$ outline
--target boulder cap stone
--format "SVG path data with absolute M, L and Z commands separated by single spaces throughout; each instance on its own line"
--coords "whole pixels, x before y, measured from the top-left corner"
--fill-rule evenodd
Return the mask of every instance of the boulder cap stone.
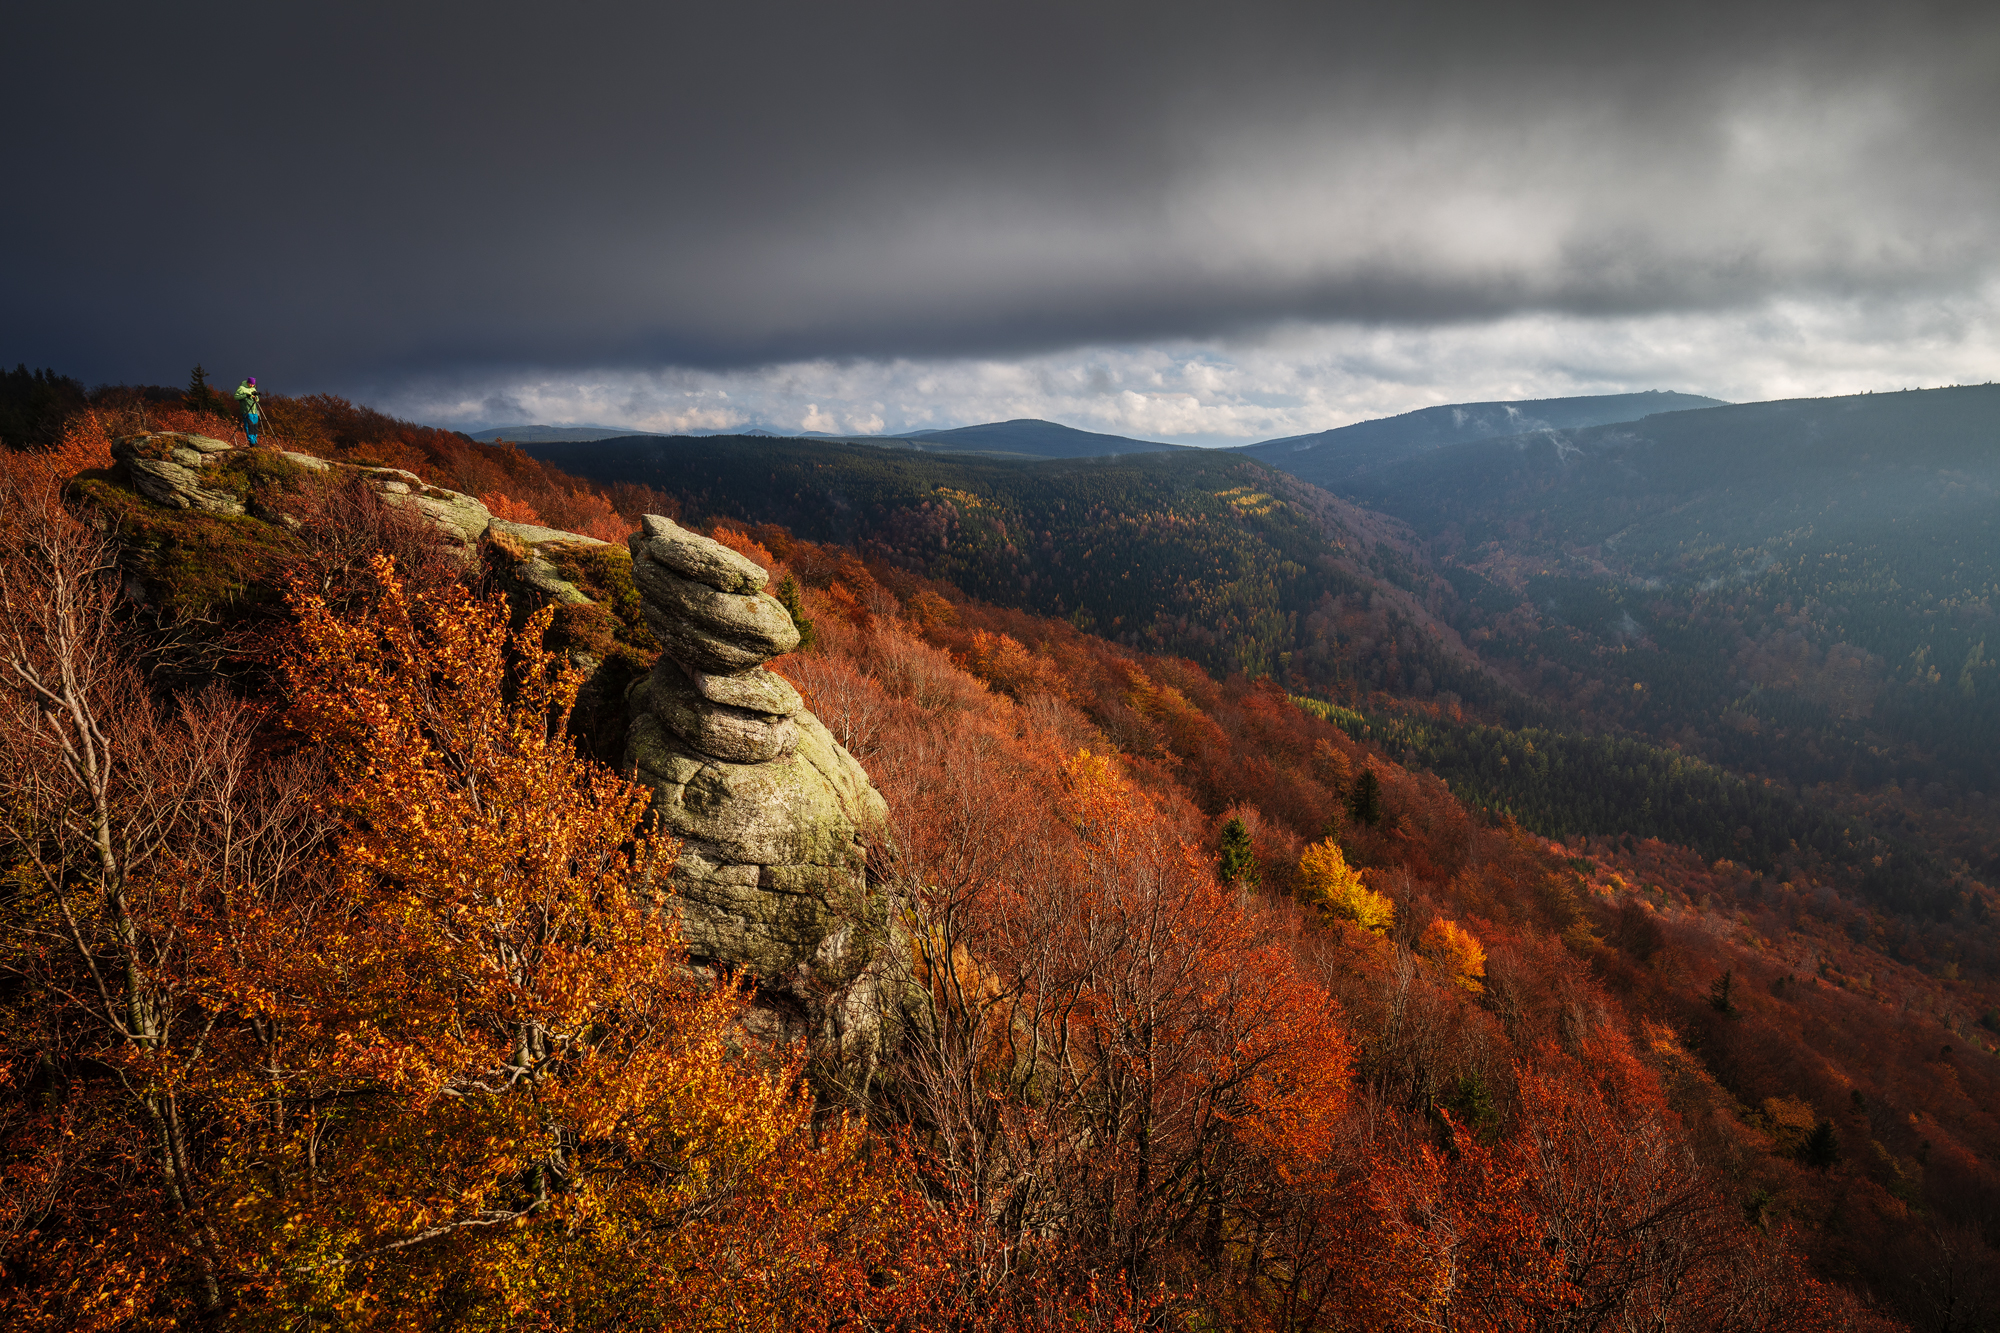
M 496 518 L 491 519 L 490 531 L 503 533 L 528 546 L 552 543 L 583 546 L 604 546 L 610 544 L 599 539 L 568 531 Z
M 173 461 L 133 458 L 126 461 L 134 487 L 146 498 L 165 507 L 195 510 L 227 516 L 239 516 L 245 513 L 245 505 L 231 494 L 200 485 L 201 472 Z
M 493 519 L 485 505 L 467 494 L 427 487 L 423 492 L 395 493 L 378 484 L 378 490 L 384 503 L 412 508 L 450 539 L 463 546 L 473 546 L 484 535 Z
M 234 451 L 236 446 L 223 440 L 184 432 L 142 432 L 121 437 L 114 441 L 112 448 L 114 456 L 122 459 L 135 457 L 166 458 L 177 448 L 191 450 L 200 455 L 206 455 Z
M 643 555 L 684 578 L 698 582 L 722 593 L 757 594 L 768 584 L 769 573 L 754 562 L 714 540 L 686 530 L 666 517 L 645 514 L 642 518 L 642 532 L 630 539 L 634 558 Z
M 177 432 L 147 432 L 118 438 L 112 444 L 112 456 L 124 464 L 134 488 L 147 499 L 164 507 L 238 517 L 246 512 L 244 503 L 232 493 L 204 486 L 202 475 L 219 454 L 231 452 L 234 446 L 213 438 Z

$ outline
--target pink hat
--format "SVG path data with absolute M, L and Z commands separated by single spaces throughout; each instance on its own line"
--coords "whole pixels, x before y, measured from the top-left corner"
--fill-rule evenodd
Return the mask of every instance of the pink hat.
M 254 386 L 256 383 L 255 377 L 246 377 L 246 383 Z

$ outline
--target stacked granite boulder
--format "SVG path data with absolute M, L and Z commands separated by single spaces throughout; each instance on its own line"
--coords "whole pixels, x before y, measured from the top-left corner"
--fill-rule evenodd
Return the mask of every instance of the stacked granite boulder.
M 689 950 L 698 962 L 760 979 L 752 1027 L 771 1039 L 818 1038 L 836 1079 L 851 1085 L 882 1033 L 879 995 L 895 939 L 882 898 L 869 887 L 868 868 L 886 825 L 887 808 L 859 765 L 804 706 L 798 691 L 763 665 L 798 645 L 798 632 L 783 606 L 763 591 L 769 573 L 730 549 L 653 515 L 629 543 L 642 618 L 664 651 L 650 675 L 609 700 L 610 741 L 625 727 L 625 764 L 654 789 L 653 815 L 684 844 L 671 876 Z M 500 520 L 474 497 L 428 485 L 413 472 L 334 462 L 299 453 L 247 449 L 200 435 L 159 431 L 120 438 L 112 447 L 136 494 L 165 509 L 294 527 L 300 521 L 261 500 L 254 480 L 284 465 L 337 481 L 360 480 L 389 505 L 407 506 L 471 561 L 484 548 L 510 594 L 570 605 L 594 600 L 566 577 L 559 555 L 605 545 L 581 534 Z M 602 664 L 572 652 L 572 660 L 595 672 Z
M 757 975 L 765 996 L 788 1004 L 809 1027 L 832 1028 L 844 1047 L 866 1026 L 861 995 L 887 932 L 881 906 L 870 894 L 867 871 L 871 850 L 879 846 L 888 810 L 861 768 L 807 709 L 794 687 L 763 665 L 798 645 L 798 632 L 784 607 L 764 591 L 768 572 L 730 549 L 654 515 L 629 542 L 644 618 L 664 652 L 650 678 L 635 690 L 625 761 L 655 792 L 653 811 L 663 827 L 684 841 L 672 878 L 689 950 L 695 958 Z

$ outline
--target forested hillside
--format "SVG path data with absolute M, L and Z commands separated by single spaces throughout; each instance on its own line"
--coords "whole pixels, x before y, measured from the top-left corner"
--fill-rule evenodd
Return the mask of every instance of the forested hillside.
M 1422 534 L 1464 601 L 1453 622 L 1490 665 L 1529 692 L 1595 727 L 1631 729 L 1724 765 L 1820 792 L 1926 833 L 1984 875 L 1999 869 L 1987 797 L 2000 783 L 2000 680 L 1985 643 L 2000 582 L 2000 387 L 1984 387 L 1749 405 L 1654 416 L 1639 423 L 1472 443 L 1403 462 L 1354 487 L 1367 502 L 1402 518 Z
M 1649 393 L 1444 405 L 1310 434 L 1261 442 L 1234 450 L 1341 494 L 1394 464 L 1444 447 L 1482 439 L 1638 420 L 1652 414 L 1720 405 L 1717 400 L 1681 393 L 1654 391 Z
M 1057 617 L 1121 643 L 1188 656 L 1214 671 L 1276 675 L 1299 688 L 1330 694 L 1384 688 L 1421 697 L 1448 694 L 1504 707 L 1507 699 L 1433 615 L 1453 596 L 1449 585 L 1428 571 L 1402 525 L 1369 515 L 1255 462 L 1210 450 L 1038 463 L 906 454 L 829 442 L 713 437 L 534 446 L 530 452 L 561 469 L 603 484 L 638 484 L 672 495 L 685 512 L 784 525 L 805 537 L 839 542 L 954 584 L 972 596 Z
M 781 521 L 947 580 L 976 596 L 1066 618 L 1134 646 L 1181 652 L 1215 671 L 1248 670 L 1316 698 L 1389 701 L 1377 724 L 1407 762 L 1436 770 L 1466 799 L 1508 811 L 1549 836 L 1629 832 L 1659 836 L 1772 872 L 1805 847 L 1944 958 L 1990 951 L 1951 935 L 1969 923 L 1967 884 L 2000 868 L 2000 833 L 1985 794 L 1997 738 L 1986 715 L 2000 695 L 1977 635 L 1995 548 L 1983 532 L 2000 390 L 1969 390 L 1657 414 L 1640 423 L 1503 438 L 1435 450 L 1373 474 L 1367 493 L 1400 522 L 1267 472 L 1232 473 L 1212 455 L 1093 462 L 1089 467 L 905 460 L 770 442 L 739 452 L 687 441 L 602 454 L 599 476 L 682 478 L 677 495 L 697 513 L 725 475 L 733 498 L 715 512 Z M 1907 668 L 1898 680 L 1871 644 L 1896 624 Z M 1562 410 L 1608 410 L 1588 398 L 1554 405 Z M 1125 615 L 1156 614 L 1135 633 Z
M 0 452 L 10 515 L 0 573 L 0 1024 L 0 1308 L 22 1328 L 1720 1329 L 1987 1329 L 2000 1320 L 2000 896 L 1922 824 L 1845 777 L 1817 788 L 1707 757 L 1696 704 L 1648 736 L 1611 667 L 1666 647 L 1631 639 L 1557 689 L 1554 664 L 1502 652 L 1547 615 L 1509 582 L 1507 531 L 1475 547 L 1438 526 L 1371 513 L 1244 459 L 1187 454 L 1047 465 L 903 455 L 792 441 L 633 442 L 658 469 L 596 479 L 326 397 L 272 399 L 268 447 L 249 451 L 202 389 L 95 391 L 31 375 L 19 387 L 58 423 L 33 449 Z M 820 1037 L 775 1037 L 754 978 L 692 968 L 659 872 L 683 850 L 645 832 L 646 793 L 621 779 L 624 711 L 660 650 L 620 541 L 648 513 L 675 516 L 768 575 L 800 646 L 772 663 L 887 799 L 891 827 L 847 928 L 888 936 L 875 1002 L 894 1036 L 858 1075 Z M 202 435 L 241 514 L 162 507 L 108 448 L 136 430 Z M 452 545 L 381 496 L 475 497 L 496 522 L 477 546 Z M 407 469 L 402 493 L 297 460 Z M 1579 555 L 1546 537 L 1552 579 Z M 1954 791 L 1965 830 L 1992 828 Z

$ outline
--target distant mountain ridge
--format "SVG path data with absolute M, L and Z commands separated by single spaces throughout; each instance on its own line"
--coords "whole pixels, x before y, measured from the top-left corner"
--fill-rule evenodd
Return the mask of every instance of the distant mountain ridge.
M 913 433 L 899 437 L 927 446 L 942 446 L 970 452 L 1009 454 L 1044 458 L 1067 458 L 1117 456 L 1129 453 L 1166 452 L 1195 447 L 1140 440 L 1121 436 L 1089 432 L 1040 419 L 1016 419 L 1010 421 Z
M 1344 491 L 1369 474 L 1438 448 L 1485 439 L 1543 430 L 1562 430 L 1629 422 L 1657 413 L 1726 406 L 1721 400 L 1677 392 L 1656 390 L 1642 393 L 1442 405 L 1320 432 L 1271 440 L 1234 449 L 1326 489 Z
M 1017 419 L 1008 421 L 900 434 L 858 435 L 817 432 L 787 433 L 758 428 L 723 431 L 651 432 L 604 426 L 568 426 L 520 425 L 493 428 L 470 435 L 481 443 L 503 440 L 519 444 L 571 444 L 613 439 L 734 437 L 753 438 L 792 438 L 811 441 L 1006 457 L 1047 459 L 1121 456 L 1127 454 L 1187 450 L 1195 447 L 1085 431 L 1041 419 Z
M 620 438 L 646 434 L 646 432 L 616 427 L 587 425 L 560 427 L 535 424 L 525 424 L 499 427 L 471 433 L 469 437 L 484 444 L 503 440 L 519 444 L 581 442 L 609 438 Z
M 1563 430 L 1633 421 L 1655 413 L 1721 406 L 1721 400 L 1657 389 L 1646 393 L 1443 405 L 1311 434 L 1286 437 L 1231 449 L 1321 486 L 1338 489 L 1400 460 L 1450 445 L 1540 430 Z M 568 444 L 613 439 L 697 437 L 793 438 L 821 442 L 1024 459 L 1065 459 L 1183 451 L 1198 447 L 1082 430 L 1042 419 L 1025 418 L 960 427 L 876 435 L 773 431 L 761 427 L 664 433 L 605 426 L 520 425 L 492 428 L 470 436 L 484 443 L 502 439 L 519 444 Z
M 1381 465 L 1351 487 L 1358 499 L 1431 535 L 1456 524 L 1466 545 L 1498 539 L 1508 522 L 1530 516 L 1537 539 L 1550 546 L 1607 547 L 1606 560 L 1647 576 L 1700 578 L 1742 562 L 1742 550 L 1808 529 L 1821 545 L 1876 533 L 1893 522 L 1912 524 L 1933 539 L 1949 515 L 1992 514 L 2000 503 L 2000 385 L 1964 387 L 1752 403 L 1650 415 L 1646 419 L 1468 440 Z M 2000 553 L 1989 552 L 1995 576 L 2000 576 Z
M 1405 457 L 1354 479 L 1348 497 L 1415 530 L 1467 606 L 1457 625 L 1488 661 L 1524 680 L 1559 708 L 1588 701 L 1591 723 L 1675 741 L 1729 766 L 1787 773 L 1794 780 L 1913 792 L 1935 782 L 1984 793 L 2000 789 L 2000 542 L 2000 384 L 1656 412 L 1643 420 L 1467 441 Z M 2000 842 L 1966 840 L 1955 848 L 1984 874 L 2000 874 Z
M 609 439 L 662 438 L 661 433 L 617 427 L 588 425 L 576 426 L 516 425 L 494 428 L 471 434 L 469 438 L 484 443 L 503 441 L 519 444 L 580 443 Z M 701 430 L 680 433 L 692 437 L 723 435 L 765 438 L 791 438 L 790 433 L 772 431 L 758 426 L 725 431 Z

